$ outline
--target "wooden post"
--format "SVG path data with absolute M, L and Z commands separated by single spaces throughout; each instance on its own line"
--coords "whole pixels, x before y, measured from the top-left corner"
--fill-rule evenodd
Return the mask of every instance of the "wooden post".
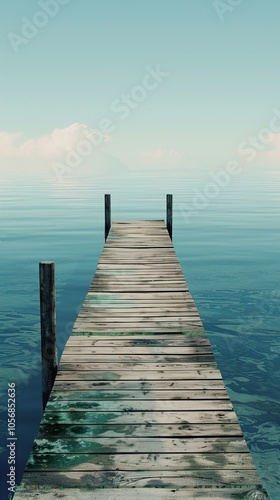
M 110 230 L 111 224 L 111 195 L 109 194 L 105 194 L 105 241 L 106 241 L 108 234 Z
M 57 368 L 58 362 L 57 357 L 56 334 L 56 315 L 55 292 L 55 269 L 54 262 L 40 262 L 39 267 L 40 293 L 40 308 L 41 330 L 41 345 L 42 367 L 42 388 L 43 410 L 45 409 L 57 372 Z
M 171 194 L 167 194 L 166 197 L 166 223 L 168 232 L 171 240 L 172 240 L 172 227 L 173 209 L 173 195 Z

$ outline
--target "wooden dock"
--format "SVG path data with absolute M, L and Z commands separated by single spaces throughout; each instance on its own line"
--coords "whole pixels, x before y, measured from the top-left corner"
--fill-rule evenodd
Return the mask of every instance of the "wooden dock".
M 206 336 L 196 307 L 187 286 L 164 221 L 145 221 L 113 222 L 94 277 L 62 356 L 57 376 L 20 487 L 14 497 L 19 500 L 37 498 L 48 500 L 57 498 L 74 499 L 134 500 L 185 499 L 264 499 L 268 497 L 263 489 L 215 360 L 210 343 Z

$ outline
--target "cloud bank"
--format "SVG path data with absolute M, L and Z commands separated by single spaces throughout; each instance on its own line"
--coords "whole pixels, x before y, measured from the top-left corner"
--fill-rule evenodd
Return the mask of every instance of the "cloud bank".
M 24 139 L 22 133 L 11 133 L 4 131 L 0 132 L 0 172 L 2 176 L 35 175 L 49 175 L 57 180 L 63 180 L 66 178 L 75 178 L 81 175 L 87 175 L 92 173 L 105 175 L 126 170 L 126 166 L 121 163 L 118 159 L 104 151 L 104 144 L 111 140 L 110 136 L 95 130 L 84 124 L 75 123 L 67 127 L 54 129 L 50 134 L 36 138 Z
M 96 132 L 95 130 L 84 124 L 75 123 L 65 128 L 57 128 L 49 135 L 42 136 L 37 139 L 22 140 L 22 133 L 16 133 L 0 132 L 0 157 L 15 157 L 19 158 L 34 157 L 40 157 L 43 159 L 58 159 L 66 152 L 72 149 L 77 149 L 82 141 L 91 138 L 96 144 L 98 146 L 105 142 L 109 142 L 110 136 L 106 135 L 101 136 L 100 132 Z

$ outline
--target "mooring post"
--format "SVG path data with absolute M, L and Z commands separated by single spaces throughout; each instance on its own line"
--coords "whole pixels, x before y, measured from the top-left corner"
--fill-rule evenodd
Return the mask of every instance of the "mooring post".
M 105 194 L 105 241 L 106 241 L 108 234 L 110 230 L 111 224 L 111 195 L 109 194 Z
M 173 208 L 173 195 L 171 194 L 167 194 L 166 197 L 166 223 L 168 232 L 171 240 L 172 240 L 172 226 Z
M 41 345 L 42 367 L 42 390 L 43 410 L 44 410 L 51 392 L 57 372 L 58 361 L 57 358 L 56 331 L 56 314 L 55 291 L 55 267 L 54 262 L 40 262 L 39 267 L 40 295 L 40 308 L 41 330 Z

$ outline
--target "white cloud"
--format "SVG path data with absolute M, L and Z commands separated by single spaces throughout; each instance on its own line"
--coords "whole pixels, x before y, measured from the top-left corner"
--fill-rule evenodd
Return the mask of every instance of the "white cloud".
M 57 128 L 49 135 L 42 136 L 37 139 L 22 140 L 22 133 L 16 133 L 0 132 L 0 157 L 15 157 L 30 158 L 57 159 L 64 155 L 67 150 L 76 149 L 81 142 L 87 139 L 92 138 L 98 139 L 100 133 L 98 133 L 85 124 L 75 123 L 65 128 Z M 104 135 L 100 143 L 107 142 L 111 138 L 107 135 Z
M 156 149 L 151 151 L 144 151 L 139 154 L 140 159 L 146 161 L 144 162 L 149 162 L 150 165 L 154 167 L 167 167 L 179 165 L 182 159 L 183 155 L 181 152 L 175 149 L 171 150 L 165 150 L 160 147 Z
M 9 156 L 10 156 L 14 155 L 17 148 L 18 148 L 17 143 L 18 139 L 21 137 L 21 133 L 17 133 L 1 132 L 0 130 L 0 157 Z
M 110 136 L 95 130 L 84 124 L 75 123 L 67 127 L 54 129 L 50 134 L 36 138 L 25 139 L 21 133 L 0 132 L 0 173 L 2 179 L 20 177 L 28 175 L 37 176 L 46 176 L 57 181 L 58 170 L 63 181 L 69 179 L 76 179 L 85 175 L 93 176 L 112 175 L 127 171 L 127 167 L 117 158 L 104 150 L 104 143 L 111 140 Z
M 245 166 L 249 164 L 256 166 L 266 167 L 271 168 L 279 168 L 280 164 L 280 134 L 271 132 L 271 135 L 265 141 L 260 134 L 254 137 L 250 137 L 247 141 L 242 142 L 237 150 L 238 157 L 242 162 Z

